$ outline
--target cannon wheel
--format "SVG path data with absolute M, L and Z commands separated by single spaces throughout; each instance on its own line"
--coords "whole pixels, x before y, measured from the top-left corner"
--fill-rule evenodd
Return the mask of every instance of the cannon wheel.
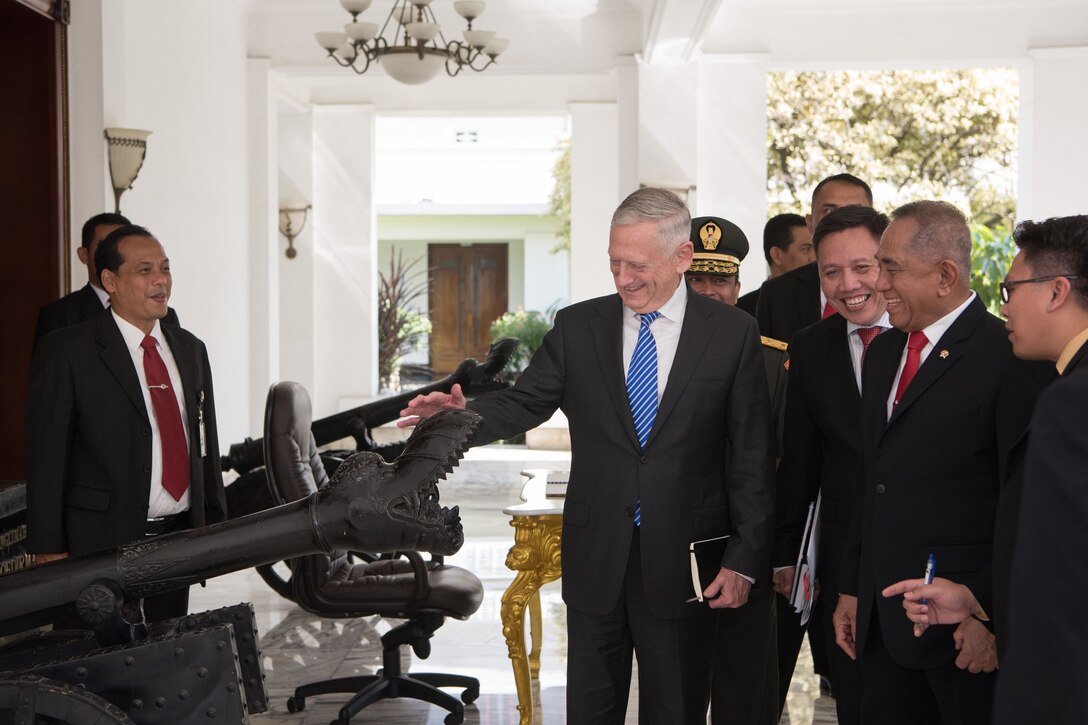
M 14 722 L 24 722 L 35 725 L 136 725 L 125 712 L 98 695 L 80 688 L 76 688 L 62 682 L 31 675 L 27 675 L 14 679 L 0 680 L 0 721 L 7 721 L 4 714 L 11 713 Z
M 271 589 L 284 598 L 290 601 L 294 601 L 291 582 L 292 573 L 287 562 L 283 561 L 270 564 L 261 565 L 254 568 Z

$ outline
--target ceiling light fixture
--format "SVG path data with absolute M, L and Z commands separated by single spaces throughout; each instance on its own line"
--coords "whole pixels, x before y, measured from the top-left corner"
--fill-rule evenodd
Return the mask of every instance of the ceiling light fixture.
M 340 0 L 340 4 L 352 17 L 352 22 L 345 24 L 343 32 L 319 32 L 314 35 L 318 43 L 337 64 L 363 75 L 370 67 L 372 62 L 380 62 L 388 74 L 404 84 L 422 84 L 432 79 L 444 68 L 450 76 L 455 76 L 466 67 L 479 72 L 491 66 L 508 45 L 508 40 L 495 37 L 494 31 L 473 30 L 472 23 L 486 8 L 485 0 L 455 0 L 453 9 L 467 21 L 468 27 L 463 32 L 464 41 L 456 40 L 446 41 L 430 5 L 432 0 L 396 0 L 380 31 L 376 23 L 358 22 L 358 16 L 370 6 L 372 0 Z

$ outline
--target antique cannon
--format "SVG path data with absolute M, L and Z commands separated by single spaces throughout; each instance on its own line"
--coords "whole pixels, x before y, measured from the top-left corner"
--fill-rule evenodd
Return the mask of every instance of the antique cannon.
M 451 374 L 442 379 L 410 391 L 376 401 L 314 421 L 311 430 L 318 446 L 325 446 L 345 438 L 353 438 L 358 451 L 377 451 L 388 461 L 399 455 L 402 444 L 380 446 L 374 442 L 372 432 L 373 428 L 396 420 L 407 403 L 416 396 L 436 391 L 449 392 L 454 384 L 460 384 L 465 395 L 472 397 L 508 386 L 498 377 L 506 367 L 517 348 L 518 342 L 515 338 L 502 338 L 491 345 L 485 360 L 481 363 L 471 358 L 463 360 Z M 264 464 L 262 440 L 247 438 L 244 442 L 231 445 L 228 454 L 222 457 L 222 469 L 244 474 Z
M 440 506 L 437 483 L 456 466 L 480 421 L 470 411 L 446 411 L 421 423 L 406 443 L 403 454 L 391 464 L 369 451 L 347 459 L 326 486 L 304 499 L 218 524 L 126 544 L 117 549 L 14 572 L 0 578 L 0 636 L 12 635 L 76 613 L 94 632 L 69 636 L 37 633 L 0 648 L 0 723 L 185 723 L 214 719 L 234 723 L 268 707 L 250 605 L 239 605 L 154 625 L 144 623 L 138 599 L 260 564 L 339 550 L 457 553 L 464 541 L 458 509 Z

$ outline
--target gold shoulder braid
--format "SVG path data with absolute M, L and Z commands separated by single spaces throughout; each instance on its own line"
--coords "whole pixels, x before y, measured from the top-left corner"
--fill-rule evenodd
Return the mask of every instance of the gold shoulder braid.
M 764 336 L 761 336 L 761 341 L 762 345 L 783 351 L 786 351 L 788 347 L 787 343 L 779 340 Z

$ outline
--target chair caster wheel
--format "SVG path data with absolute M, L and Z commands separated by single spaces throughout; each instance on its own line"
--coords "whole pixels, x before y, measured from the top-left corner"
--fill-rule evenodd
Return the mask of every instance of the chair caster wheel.
M 451 712 L 444 720 L 445 725 L 461 725 L 464 721 L 464 717 L 463 713 Z
M 460 698 L 465 705 L 470 704 L 477 700 L 480 694 L 479 688 L 467 688 L 463 691 Z
M 287 706 L 288 712 L 293 713 L 299 712 L 305 709 L 305 698 L 290 696 L 287 700 Z

